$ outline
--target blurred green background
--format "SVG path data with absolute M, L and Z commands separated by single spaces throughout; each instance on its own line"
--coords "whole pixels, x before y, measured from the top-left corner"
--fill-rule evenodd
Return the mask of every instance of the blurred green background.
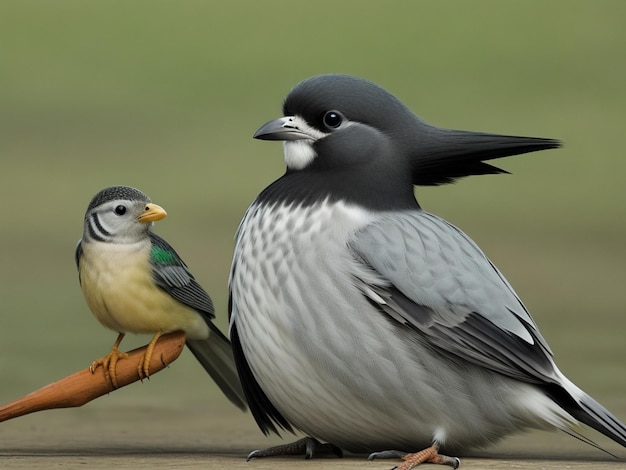
M 88 311 L 78 285 L 72 250 L 81 234 L 83 213 L 91 197 L 104 186 L 123 184 L 139 187 L 170 214 L 154 228 L 175 247 L 216 302 L 220 327 L 226 328 L 227 281 L 234 233 L 241 216 L 256 194 L 284 171 L 280 144 L 255 141 L 250 137 L 261 124 L 279 115 L 283 98 L 297 82 L 316 73 L 337 72 L 363 76 L 389 89 L 425 120 L 444 127 L 563 139 L 565 148 L 499 161 L 512 175 L 474 177 L 446 187 L 417 189 L 422 206 L 459 226 L 477 242 L 505 274 L 533 314 L 566 375 L 626 420 L 626 286 L 626 204 L 623 193 L 626 164 L 623 148 L 626 102 L 626 3 L 622 1 L 475 1 L 471 2 L 265 1 L 260 2 L 154 1 L 56 1 L 4 0 L 0 5 L 0 309 L 0 404 L 81 368 L 108 351 L 117 335 L 102 328 Z M 224 400 L 187 352 L 172 367 L 143 386 L 129 387 L 89 406 L 174 406 Z M 122 344 L 127 348 L 145 343 L 147 337 L 130 337 Z

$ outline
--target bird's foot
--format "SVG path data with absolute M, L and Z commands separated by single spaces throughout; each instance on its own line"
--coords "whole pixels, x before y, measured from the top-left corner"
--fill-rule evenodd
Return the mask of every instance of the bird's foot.
M 162 334 L 161 332 L 157 332 L 153 337 L 150 342 L 147 346 L 146 350 L 142 358 L 138 364 L 137 371 L 140 379 L 149 378 L 150 374 L 150 364 L 155 347 L 158 340 Z
M 124 359 L 128 357 L 127 353 L 119 351 L 119 345 L 125 335 L 121 332 L 110 352 L 104 357 L 94 360 L 89 367 L 90 372 L 94 374 L 96 370 L 100 365 L 103 368 L 105 376 L 110 382 L 113 389 L 119 388 L 116 372 L 117 363 L 120 359 Z
M 408 453 L 392 450 L 372 453 L 368 456 L 368 460 L 371 460 L 385 458 L 400 458 L 404 461 L 392 469 L 403 470 L 409 470 L 420 464 L 424 463 L 441 464 L 450 466 L 456 469 L 460 467 L 460 459 L 439 454 L 438 448 L 434 445 L 416 453 Z
M 304 455 L 307 460 L 319 455 L 330 455 L 340 457 L 344 456 L 342 450 L 338 447 L 329 443 L 320 443 L 317 439 L 310 437 L 306 437 L 297 441 L 287 444 L 270 447 L 266 449 L 253 451 L 248 455 L 246 460 L 248 461 L 254 458 L 267 457 L 285 455 Z

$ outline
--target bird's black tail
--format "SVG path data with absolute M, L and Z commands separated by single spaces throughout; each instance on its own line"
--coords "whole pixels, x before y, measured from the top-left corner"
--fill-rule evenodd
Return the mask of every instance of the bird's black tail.
M 238 407 L 243 410 L 247 409 L 245 397 L 239 378 L 233 356 L 231 345 L 228 340 L 215 325 L 209 322 L 210 332 L 208 338 L 199 340 L 187 339 L 186 343 L 193 354 L 231 402 Z
M 626 448 L 626 425 L 617 418 L 603 406 L 573 384 L 569 380 L 565 379 L 566 383 L 549 387 L 546 391 L 559 405 L 573 417 L 580 422 L 590 427 L 608 437 Z M 588 443 L 603 450 L 602 448 L 583 436 L 582 440 Z M 579 434 L 573 431 L 574 435 L 579 436 Z
M 599 403 L 589 396 L 585 394 L 579 402 L 580 408 L 578 409 L 568 410 L 576 419 L 605 435 L 626 448 L 626 426 L 621 422 L 611 413 Z

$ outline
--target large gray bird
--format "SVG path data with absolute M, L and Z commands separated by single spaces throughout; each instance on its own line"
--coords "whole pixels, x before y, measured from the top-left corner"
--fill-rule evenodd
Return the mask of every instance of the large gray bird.
M 559 429 L 582 438 L 575 428 L 582 422 L 626 447 L 626 426 L 564 376 L 555 365 L 552 353 L 528 311 L 505 278 L 469 237 L 450 223 L 421 209 L 414 196 L 414 185 L 441 185 L 469 175 L 504 173 L 484 160 L 559 147 L 558 140 L 507 136 L 436 128 L 420 119 L 393 95 L 367 80 L 343 75 L 321 75 L 303 81 L 290 92 L 283 105 L 284 117 L 266 123 L 253 137 L 283 141 L 287 173 L 262 191 L 247 211 L 238 230 L 230 280 L 230 332 L 237 366 L 251 411 L 263 433 L 297 429 L 313 437 L 297 444 L 310 456 L 321 439 L 351 452 L 373 452 L 372 457 L 398 456 L 427 447 L 423 452 L 404 456 L 403 470 L 425 461 L 459 465 L 458 459 L 438 455 L 439 448 L 453 453 L 488 445 L 507 435 L 529 428 Z M 251 458 L 295 449 L 291 447 L 253 452 Z

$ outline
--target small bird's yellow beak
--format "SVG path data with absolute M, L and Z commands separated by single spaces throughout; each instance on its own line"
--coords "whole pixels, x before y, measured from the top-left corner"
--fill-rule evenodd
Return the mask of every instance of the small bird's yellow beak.
M 148 203 L 145 207 L 144 212 L 136 219 L 141 223 L 147 223 L 160 220 L 166 217 L 167 215 L 166 211 L 160 206 L 152 203 Z

